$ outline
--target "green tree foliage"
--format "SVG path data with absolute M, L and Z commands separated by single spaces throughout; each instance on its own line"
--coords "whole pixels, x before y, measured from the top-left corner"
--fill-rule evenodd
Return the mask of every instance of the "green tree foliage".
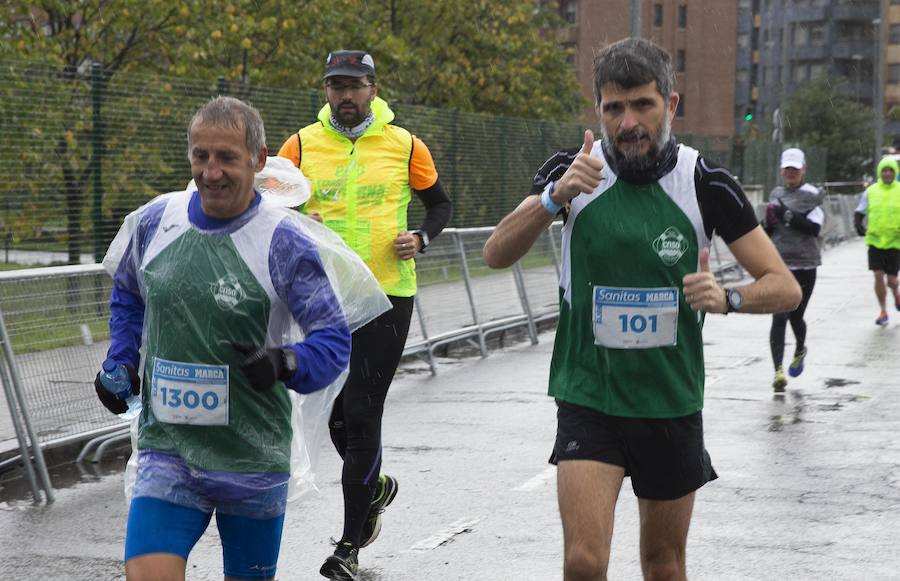
M 533 3 L 516 0 L 199 0 L 182 4 L 181 12 L 191 12 L 175 28 L 181 42 L 166 48 L 166 58 L 160 63 L 165 72 L 179 75 L 224 76 L 227 81 L 304 89 L 320 87 L 326 55 L 332 50 L 359 49 L 370 51 L 376 63 L 379 84 L 384 96 L 392 102 L 530 118 L 575 120 L 584 104 L 574 73 L 556 39 L 544 37 L 540 30 L 560 24 L 554 3 Z M 218 14 L 218 18 L 204 19 L 204 14 Z
M 120 70 L 139 70 L 159 60 L 161 43 L 175 40 L 174 32 L 179 16 L 177 5 L 163 0 L 108 2 L 101 0 L 58 0 L 30 1 L 12 0 L 7 17 L 0 22 L 0 55 L 5 62 L 13 58 L 28 64 L 9 70 L 4 90 L 4 110 L 8 102 L 16 111 L 7 113 L 14 118 L 25 141 L 19 143 L 19 150 L 27 166 L 44 169 L 44 180 L 22 179 L 18 195 L 61 205 L 64 210 L 64 235 L 71 264 L 79 262 L 86 219 L 91 208 L 87 201 L 87 193 L 95 166 L 93 162 L 90 76 L 92 63 L 102 63 L 104 67 L 103 85 L 108 85 Z M 124 159 L 139 157 L 145 164 L 154 165 L 154 151 L 138 151 L 126 142 L 102 158 L 103 166 L 121 166 Z M 53 215 L 31 213 L 32 221 L 54 222 Z M 25 230 L 47 230 L 44 224 L 19 224 Z M 56 185 L 47 192 L 47 174 L 56 178 Z M 39 98 L 28 101 L 19 98 L 26 90 Z M 133 123 L 120 128 L 126 132 L 134 130 Z
M 827 149 L 827 167 L 826 180 L 831 181 L 842 181 L 857 180 L 867 173 L 872 174 L 871 153 L 874 147 L 873 110 L 851 99 L 844 89 L 845 81 L 826 78 L 819 78 L 796 92 L 786 101 L 784 118 L 785 124 L 785 141 L 817 146 Z
M 540 35 L 541 27 L 561 24 L 555 13 L 556 3 L 536 3 L 517 0 L 369 0 L 360 14 L 368 25 L 352 30 L 345 43 L 369 48 L 379 68 L 379 80 L 393 99 L 408 103 L 518 117 L 575 120 L 584 104 L 573 70 L 556 40 Z
M 447 108 L 512 117 L 576 120 L 584 103 L 575 76 L 556 40 L 541 33 L 560 24 L 554 3 L 513 0 L 144 0 L 6 0 L 0 26 L 0 113 L 4 136 L 15 136 L 15 150 L 3 151 L 4 162 L 15 157 L 22 170 L 0 188 L 5 200 L 16 200 L 15 224 L 4 223 L 20 240 L 45 232 L 61 232 L 68 246 L 69 262 L 78 262 L 86 237 L 101 230 L 92 218 L 94 164 L 91 65 L 103 65 L 104 148 L 101 152 L 103 221 L 112 229 L 125 212 L 171 184 L 157 176 L 185 171 L 184 150 L 170 145 L 183 140 L 186 117 L 202 100 L 215 93 L 218 78 L 224 78 L 228 92 L 243 97 L 278 88 L 295 90 L 306 112 L 316 97 L 307 90 L 320 87 L 325 58 L 330 50 L 358 48 L 367 50 L 375 57 L 381 94 L 393 104 Z M 283 112 L 262 113 L 277 127 L 307 121 L 286 107 Z M 281 129 L 270 136 L 275 148 L 284 136 Z

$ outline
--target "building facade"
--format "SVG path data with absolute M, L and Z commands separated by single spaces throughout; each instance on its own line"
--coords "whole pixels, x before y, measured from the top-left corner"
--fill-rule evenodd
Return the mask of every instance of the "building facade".
M 642 0 L 641 5 L 641 36 L 650 39 L 666 48 L 671 55 L 676 73 L 676 90 L 682 99 L 672 127 L 676 134 L 688 134 L 708 138 L 712 148 L 723 147 L 734 136 L 736 32 L 738 0 Z M 560 14 L 567 25 L 560 33 L 560 42 L 569 50 L 584 96 L 593 102 L 593 58 L 597 51 L 611 43 L 630 36 L 632 0 L 560 0 Z M 583 115 L 586 122 L 593 123 L 597 119 L 593 107 L 588 107 Z
M 735 123 L 740 133 L 749 118 L 771 123 L 775 112 L 786 98 L 805 84 L 820 77 L 846 79 L 842 89 L 849 97 L 867 106 L 877 107 L 880 83 L 883 94 L 883 113 L 888 117 L 883 143 L 890 144 L 893 136 L 900 135 L 896 122 L 889 121 L 892 110 L 900 120 L 900 0 L 738 0 Z M 878 75 L 879 62 L 883 68 L 882 75 Z M 887 14 L 879 14 L 883 5 Z

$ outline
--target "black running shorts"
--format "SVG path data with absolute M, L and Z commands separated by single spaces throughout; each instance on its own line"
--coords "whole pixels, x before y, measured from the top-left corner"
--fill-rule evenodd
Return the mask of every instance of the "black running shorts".
M 702 417 L 701 412 L 678 418 L 660 419 L 629 418 L 612 416 L 581 406 L 557 400 L 558 432 L 550 464 L 568 460 L 591 460 L 623 467 L 631 480 L 634 493 L 639 498 L 654 500 L 674 500 L 689 494 L 717 477 L 709 456 L 704 447 Z
M 882 271 L 889 275 L 896 276 L 900 267 L 900 250 L 894 249 L 881 249 L 870 246 L 868 248 L 868 264 L 869 270 L 876 271 Z

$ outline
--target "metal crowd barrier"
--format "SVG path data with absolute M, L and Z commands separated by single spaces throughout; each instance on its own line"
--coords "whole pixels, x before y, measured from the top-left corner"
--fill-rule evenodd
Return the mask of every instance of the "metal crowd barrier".
M 97 462 L 108 445 L 123 438 L 128 425 L 106 411 L 96 400 L 92 383 L 107 350 L 111 280 L 99 264 L 0 272 L 0 375 L 7 401 L 0 400 L 0 459 L 0 471 L 23 463 L 37 504 L 42 487 L 49 503 L 53 497 L 41 449 L 86 441 L 78 460 L 91 456 Z M 557 317 L 561 223 L 555 223 L 539 238 L 530 252 L 511 268 L 498 271 L 488 269 L 482 261 L 482 248 L 493 228 L 446 229 L 416 260 L 419 289 L 404 355 L 424 359 L 433 375 L 438 371 L 434 349 L 452 343 L 466 343 L 487 357 L 489 336 L 514 328 L 523 329 L 532 343 L 538 343 L 537 324 Z M 825 239 L 832 243 L 854 236 L 851 216 L 856 203 L 849 195 L 828 197 Z M 715 239 L 711 259 L 712 266 L 721 281 L 740 280 L 745 275 L 719 238 Z

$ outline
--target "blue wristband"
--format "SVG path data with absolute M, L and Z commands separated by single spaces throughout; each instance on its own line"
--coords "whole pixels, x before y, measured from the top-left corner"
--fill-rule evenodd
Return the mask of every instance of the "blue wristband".
M 557 215 L 563 209 L 563 205 L 555 203 L 551 196 L 552 193 L 555 189 L 555 181 L 550 181 L 544 189 L 541 195 L 541 202 L 544 209 L 549 213 L 553 215 Z

